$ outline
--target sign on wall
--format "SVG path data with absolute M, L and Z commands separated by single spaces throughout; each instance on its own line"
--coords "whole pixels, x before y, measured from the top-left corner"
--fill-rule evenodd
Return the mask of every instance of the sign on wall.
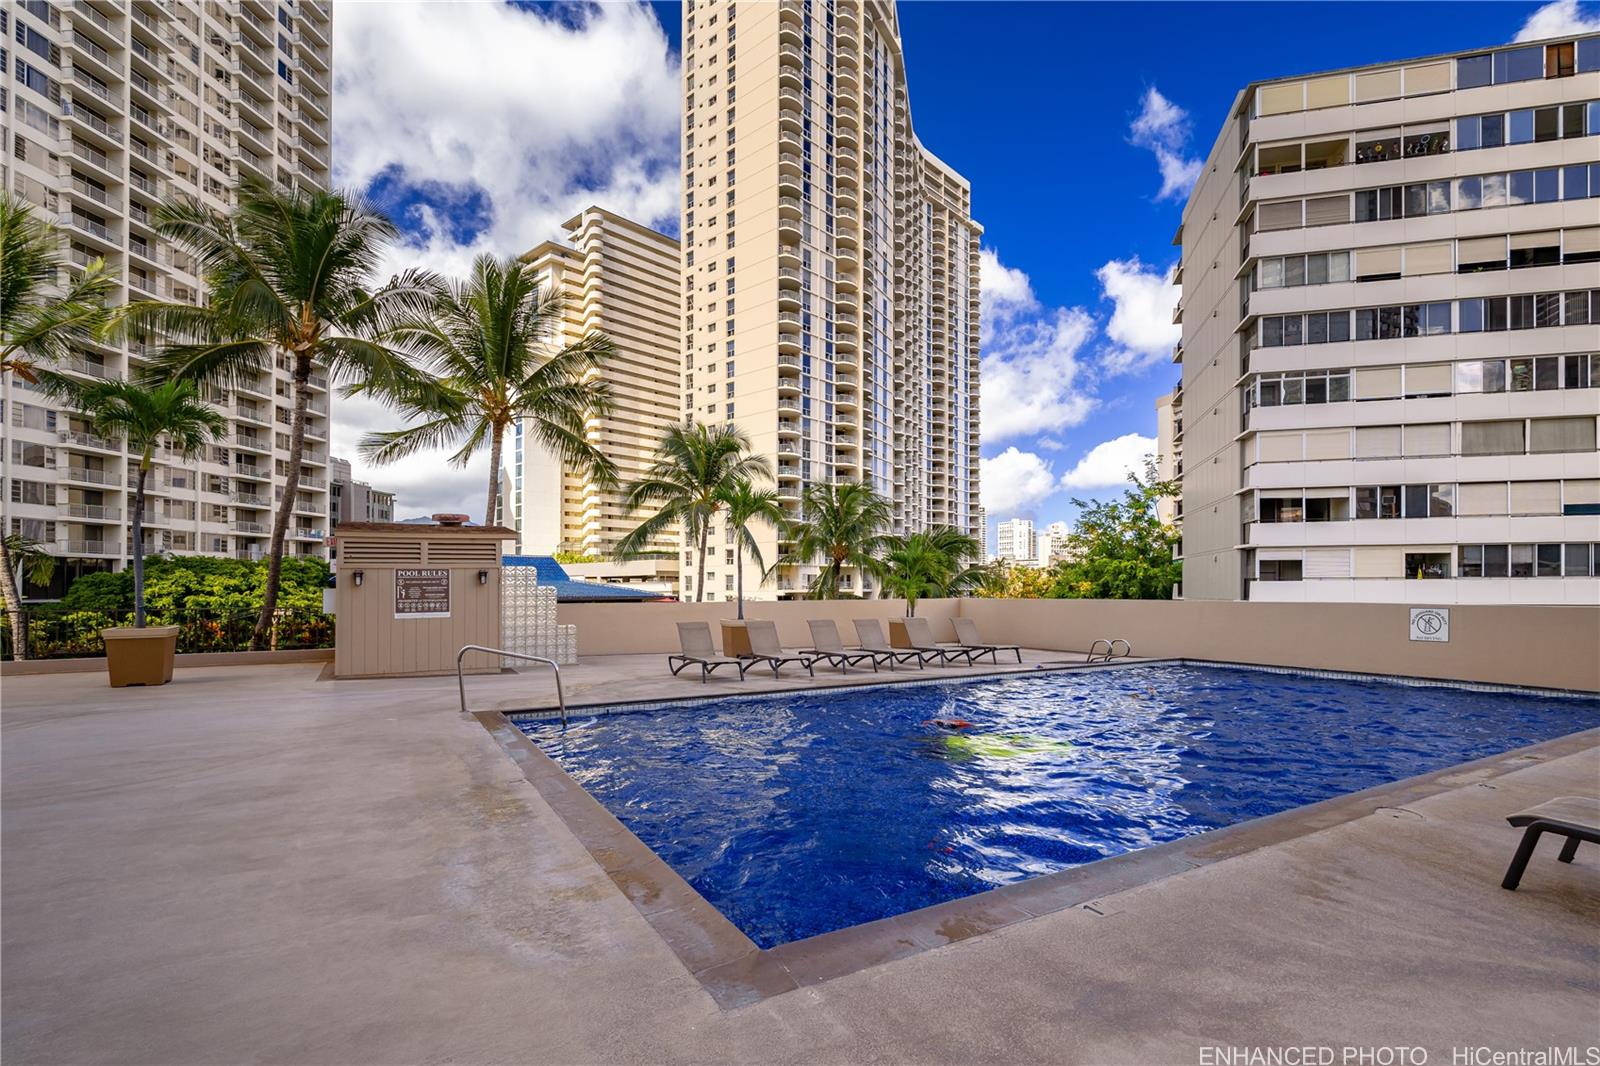
M 395 574 L 395 618 L 441 618 L 450 616 L 450 571 L 446 569 L 396 569 Z
M 1410 613 L 1410 628 L 1409 639 L 1413 641 L 1449 642 L 1449 610 L 1441 608 L 1411 608 Z

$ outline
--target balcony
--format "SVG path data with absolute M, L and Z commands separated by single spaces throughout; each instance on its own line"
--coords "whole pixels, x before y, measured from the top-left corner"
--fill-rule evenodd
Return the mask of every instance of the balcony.
M 69 429 L 59 429 L 57 433 L 58 440 L 68 447 L 86 450 L 109 452 L 120 455 L 122 449 L 121 442 L 112 439 L 101 437 L 85 431 L 77 431 Z
M 271 476 L 267 468 L 247 464 L 234 467 L 231 473 L 232 477 L 256 481 L 270 482 Z
M 120 487 L 121 478 L 118 472 L 71 465 L 60 468 L 66 480 L 72 483 Z
M 121 199 L 113 195 L 105 189 L 92 185 L 80 177 L 74 176 L 70 179 L 69 191 L 71 195 L 82 197 L 111 211 L 117 211 L 121 209 Z
M 120 557 L 115 542 L 109 542 L 102 540 L 76 540 L 70 539 L 57 542 L 58 553 L 71 556 Z
M 55 368 L 71 373 L 104 380 L 122 380 L 123 375 L 117 369 L 108 367 L 102 362 L 94 361 L 81 356 L 68 356 L 54 364 Z
M 106 15 L 86 3 L 75 3 L 62 6 L 70 12 L 76 22 L 75 31 L 79 29 L 106 42 L 121 46 L 125 39 L 122 30 L 114 25 Z
M 112 522 L 119 521 L 122 513 L 120 508 L 107 505 L 75 503 L 69 501 L 58 504 L 58 513 L 69 519 Z
M 228 438 L 234 446 L 248 449 L 254 451 L 270 454 L 272 447 L 271 440 L 267 437 L 251 433 L 236 432 Z
M 245 405 L 235 405 L 232 410 L 236 418 L 265 426 L 271 424 L 269 413 L 256 407 Z
M 255 536 L 269 535 L 271 531 L 266 525 L 251 521 L 234 521 L 228 526 L 233 532 Z

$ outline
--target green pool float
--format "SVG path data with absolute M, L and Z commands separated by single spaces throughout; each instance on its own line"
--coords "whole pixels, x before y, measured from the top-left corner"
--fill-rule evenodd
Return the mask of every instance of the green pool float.
M 1021 734 L 952 734 L 942 738 L 947 753 L 959 757 L 1011 758 L 1057 754 L 1073 751 L 1075 746 L 1071 742 L 1029 736 Z

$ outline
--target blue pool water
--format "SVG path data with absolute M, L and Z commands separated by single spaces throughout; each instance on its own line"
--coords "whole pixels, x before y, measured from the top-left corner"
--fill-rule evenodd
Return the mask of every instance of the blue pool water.
M 543 721 L 519 723 L 524 732 L 757 944 L 767 947 L 907 911 L 1600 725 L 1600 699 L 1561 698 L 1179 665 L 1155 665 L 1114 671 L 1040 674 L 984 681 L 719 700 L 575 721 L 567 732 Z M 972 728 L 951 731 L 929 723 L 935 717 L 963 718 Z

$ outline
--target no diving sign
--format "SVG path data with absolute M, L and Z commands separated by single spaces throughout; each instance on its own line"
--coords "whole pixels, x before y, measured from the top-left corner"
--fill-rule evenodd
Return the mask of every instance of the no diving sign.
M 1410 626 L 1409 639 L 1413 641 L 1442 642 L 1449 642 L 1449 610 L 1440 608 L 1411 608 L 1410 613 Z

